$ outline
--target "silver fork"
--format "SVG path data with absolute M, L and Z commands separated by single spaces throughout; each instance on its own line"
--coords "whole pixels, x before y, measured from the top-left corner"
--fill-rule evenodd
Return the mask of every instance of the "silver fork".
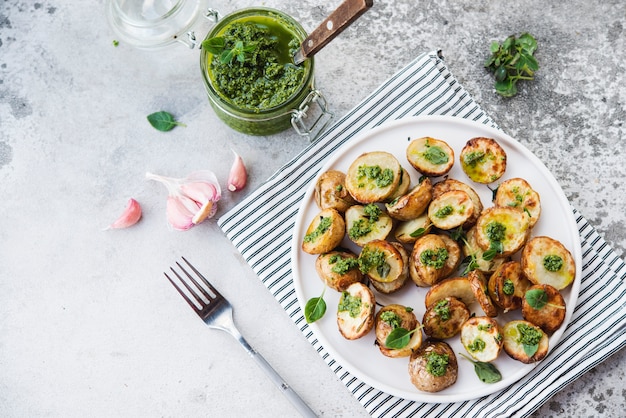
M 165 271 L 165 276 L 192 308 L 209 327 L 227 332 L 237 340 L 262 370 L 268 375 L 270 379 L 303 417 L 316 417 L 316 415 L 299 396 L 282 378 L 262 356 L 248 344 L 234 324 L 231 305 L 209 282 L 200 272 L 183 257 L 181 258 L 194 273 L 198 280 L 191 274 L 178 262 L 175 263 L 184 274 L 179 274 L 172 266 L 170 270 L 187 291 L 186 293 Z

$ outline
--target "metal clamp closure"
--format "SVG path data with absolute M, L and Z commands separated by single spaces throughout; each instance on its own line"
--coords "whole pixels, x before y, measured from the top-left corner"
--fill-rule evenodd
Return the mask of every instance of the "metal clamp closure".
M 334 114 L 328 110 L 326 99 L 319 90 L 313 89 L 303 101 L 297 110 L 292 110 L 291 123 L 294 129 L 299 135 L 309 137 L 311 142 L 315 141 L 318 137 L 325 129 L 334 117 Z M 310 112 L 316 112 L 316 117 L 308 127 L 304 122 Z M 317 108 L 312 108 L 312 104 L 317 104 Z

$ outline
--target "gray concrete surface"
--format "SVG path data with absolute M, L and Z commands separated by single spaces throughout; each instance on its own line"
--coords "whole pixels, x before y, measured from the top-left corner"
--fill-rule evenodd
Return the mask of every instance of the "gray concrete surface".
M 1 0 L 0 5 L 0 186 L 2 214 L 0 235 L 0 415 L 6 417 L 139 416 L 294 416 L 291 408 L 228 336 L 207 331 L 180 303 L 161 274 L 181 253 L 214 272 L 227 295 L 241 301 L 235 317 L 245 335 L 321 416 L 351 417 L 365 414 L 258 281 L 212 221 L 182 234 L 166 230 L 164 189 L 143 179 L 146 171 L 181 177 L 196 168 L 209 168 L 225 180 L 232 161 L 231 147 L 245 158 L 250 172 L 249 185 L 239 194 L 225 194 L 218 213 L 224 213 L 306 146 L 306 140 L 287 132 L 265 138 L 245 137 L 226 128 L 210 110 L 200 78 L 197 53 L 179 45 L 162 51 L 140 51 L 122 42 L 116 48 L 104 15 L 104 1 L 52 0 L 31 1 Z M 424 50 L 441 49 L 452 72 L 502 128 L 533 151 L 555 175 L 573 206 L 585 216 L 623 259 L 626 247 L 626 126 L 626 4 L 622 0 L 594 1 L 377 1 L 371 10 L 317 56 L 317 82 L 337 116 L 345 113 L 382 82 Z M 625 356 L 621 351 L 547 401 L 534 417 L 621 417 L 626 409 Z M 518 96 L 505 100 L 494 93 L 492 76 L 482 67 L 491 41 L 528 31 L 540 42 L 536 56 L 541 66 L 534 81 L 522 83 Z M 209 4 L 224 13 L 247 6 L 264 5 L 285 10 L 311 31 L 340 1 L 214 0 Z M 130 196 L 139 200 L 144 208 L 143 221 L 126 231 L 101 231 L 120 213 Z M 188 125 L 165 134 L 154 131 L 145 121 L 146 114 L 167 109 Z

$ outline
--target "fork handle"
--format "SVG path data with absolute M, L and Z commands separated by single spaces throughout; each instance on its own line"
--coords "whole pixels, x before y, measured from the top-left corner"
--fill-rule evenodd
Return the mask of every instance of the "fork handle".
M 317 415 L 284 380 L 265 359 L 262 355 L 249 345 L 249 343 L 240 334 L 234 336 L 257 364 L 268 376 L 274 384 L 291 403 L 295 408 L 303 417 L 312 418 L 316 418 Z

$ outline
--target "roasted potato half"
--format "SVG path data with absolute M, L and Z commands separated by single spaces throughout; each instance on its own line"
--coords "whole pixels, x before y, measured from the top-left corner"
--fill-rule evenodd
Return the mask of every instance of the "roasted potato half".
M 424 213 L 416 218 L 408 221 L 398 222 L 396 226 L 393 234 L 398 241 L 404 244 L 414 244 L 418 238 L 429 233 L 432 227 L 432 223 L 431 223 L 427 213 Z
M 479 195 L 477 193 L 470 185 L 455 179 L 448 178 L 433 185 L 433 199 L 448 191 L 457 190 L 466 192 L 474 204 L 474 213 L 463 225 L 464 228 L 468 228 L 474 225 L 483 210 L 483 205 Z
M 477 137 L 469 140 L 461 151 L 460 156 L 461 167 L 468 177 L 474 182 L 486 184 L 491 183 L 501 178 L 506 169 L 507 158 L 506 153 L 502 147 L 493 138 Z
M 401 178 L 400 182 L 398 186 L 395 190 L 388 198 L 389 201 L 392 201 L 408 193 L 410 189 L 411 183 L 411 179 L 409 174 L 403 167 L 401 173 Z
M 547 334 L 542 331 L 540 327 L 524 320 L 517 320 L 506 323 L 502 331 L 504 337 L 503 344 L 504 351 L 512 358 L 526 364 L 537 362 L 541 360 L 548 354 L 549 346 L 549 339 Z
M 436 234 L 444 241 L 448 253 L 448 257 L 441 273 L 442 278 L 445 278 L 456 272 L 462 261 L 463 260 L 461 247 L 458 243 L 445 233 L 440 234 Z
M 563 289 L 572 283 L 576 274 L 576 268 L 573 256 L 560 241 L 545 236 L 531 238 L 522 251 L 521 260 L 523 272 L 530 282 L 534 284 L 548 284 L 559 290 Z
M 488 292 L 488 287 L 487 280 L 482 272 L 478 270 L 474 270 L 468 273 L 467 277 L 475 297 L 484 313 L 489 317 L 495 317 L 498 313 L 496 306 L 494 305 Z
M 365 285 L 361 283 L 352 283 L 342 294 L 339 301 L 337 311 L 337 322 L 339 330 L 342 336 L 349 340 L 354 340 L 362 337 L 368 333 L 373 328 L 375 316 L 375 298 L 373 292 Z
M 530 228 L 534 227 L 540 216 L 541 212 L 540 196 L 530 185 L 527 181 L 521 178 L 513 178 L 502 182 L 498 187 L 495 198 L 495 206 L 510 207 L 515 208 L 525 213 L 529 218 Z
M 390 216 L 375 204 L 370 204 L 366 205 L 354 205 L 347 209 L 345 213 L 346 230 L 349 239 L 359 246 L 363 246 L 370 241 L 386 239 L 393 229 L 393 221 Z
M 439 339 L 443 339 L 452 338 L 460 332 L 462 326 L 470 317 L 470 312 L 466 305 L 458 299 L 454 297 L 447 297 L 434 303 L 428 307 L 423 317 L 423 325 L 424 333 L 432 338 Z
M 507 207 L 492 207 L 483 211 L 478 220 L 476 226 L 476 241 L 481 248 L 486 251 L 490 249 L 497 249 L 499 256 L 503 257 L 512 255 L 521 249 L 527 241 L 530 234 L 530 226 L 528 216 L 524 213 L 515 209 Z
M 517 261 L 509 261 L 498 266 L 488 280 L 489 295 L 494 303 L 506 312 L 522 308 L 522 300 L 527 289 L 531 284 L 525 277 L 522 272 L 521 264 Z
M 426 287 L 431 286 L 441 280 L 446 269 L 446 265 L 449 255 L 446 243 L 439 235 L 432 234 L 428 234 L 419 238 L 415 243 L 409 261 L 409 273 L 414 283 L 418 286 Z
M 392 218 L 404 221 L 414 219 L 421 215 L 427 210 L 432 198 L 432 184 L 429 178 L 426 178 L 410 191 L 409 193 L 399 197 L 386 204 L 387 211 Z
M 545 284 L 531 286 L 527 290 L 529 295 L 534 294 L 533 303 L 529 302 L 528 298 L 524 297 L 522 301 L 522 315 L 524 319 L 538 326 L 544 331 L 549 334 L 554 333 L 562 324 L 565 318 L 566 312 L 566 304 L 564 298 L 557 289 L 550 285 Z
M 419 327 L 420 325 L 412 309 L 402 305 L 395 304 L 385 306 L 379 310 L 376 316 L 374 330 L 375 328 L 376 344 L 384 356 L 395 358 L 409 356 L 418 349 L 422 341 L 422 335 L 421 328 L 411 334 L 410 339 L 408 344 L 402 348 L 390 348 L 386 346 L 386 339 L 393 330 L 397 328 L 403 328 L 408 331 L 412 331 Z
M 404 286 L 408 279 L 409 275 L 409 256 L 407 250 L 400 243 L 394 242 L 390 242 L 398 251 L 401 254 L 403 266 L 403 269 L 399 277 L 389 282 L 382 282 L 374 280 L 371 280 L 370 283 L 378 292 L 385 294 L 390 294 L 395 292 L 399 290 Z
M 485 251 L 478 244 L 476 238 L 476 227 L 471 227 L 466 234 L 466 238 L 463 242 L 462 250 L 465 257 L 472 259 L 473 267 L 486 274 L 490 273 L 496 270 L 498 266 L 508 261 L 510 257 L 505 257 L 497 256 L 493 258 L 485 259 L 484 255 Z
M 346 232 L 345 222 L 341 214 L 336 209 L 324 209 L 314 217 L 307 229 L 302 244 L 302 250 L 307 253 L 312 254 L 321 254 L 326 253 L 332 250 L 340 244 Z
M 467 306 L 476 301 L 475 300 L 474 292 L 467 277 L 454 277 L 446 279 L 432 286 L 426 295 L 424 301 L 427 308 L 437 301 L 449 297 L 453 297 L 462 301 Z
M 450 230 L 465 224 L 469 220 L 473 217 L 475 209 L 473 201 L 465 191 L 457 190 L 452 190 L 443 193 L 437 197 L 433 199 L 428 208 L 428 215 L 433 225 L 442 230 Z
M 331 208 L 335 209 L 343 214 L 348 208 L 357 203 L 349 193 L 345 186 L 345 174 L 337 170 L 330 170 L 320 175 L 316 183 L 314 190 L 314 198 L 316 203 L 321 210 Z
M 429 137 L 422 137 L 411 141 L 406 150 L 406 156 L 408 161 L 417 171 L 426 176 L 434 177 L 443 175 L 449 172 L 454 163 L 454 151 L 445 141 Z
M 503 337 L 499 326 L 494 318 L 484 317 L 473 317 L 467 320 L 461 327 L 461 342 L 471 357 L 478 361 L 487 362 L 491 362 L 497 358 L 502 349 L 503 343 Z
M 348 169 L 346 176 L 345 185 L 349 192 L 356 201 L 364 204 L 378 202 L 384 202 L 395 192 L 402 180 L 402 168 L 395 156 L 387 152 L 381 151 L 375 151 L 362 154 L 354 160 Z
M 353 253 L 347 250 L 332 250 L 334 251 L 319 255 L 315 262 L 316 271 L 323 282 L 331 288 L 337 291 L 344 291 L 350 285 L 357 282 L 361 282 L 363 278 L 358 266 L 358 257 Z
M 364 246 L 359 256 L 359 264 L 362 272 L 366 274 L 371 280 L 386 283 L 392 282 L 396 280 L 406 273 L 403 256 L 398 247 L 390 242 L 383 240 L 376 240 L 368 243 Z
M 450 386 L 456 382 L 458 374 L 458 365 L 456 357 L 453 350 L 446 342 L 433 340 L 429 339 L 415 352 L 411 355 L 408 368 L 410 379 L 414 386 L 418 389 L 427 392 L 438 392 Z

